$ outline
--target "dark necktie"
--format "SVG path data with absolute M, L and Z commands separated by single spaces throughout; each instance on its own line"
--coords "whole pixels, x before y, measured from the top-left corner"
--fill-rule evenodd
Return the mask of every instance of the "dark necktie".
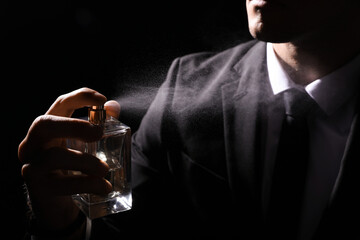
M 309 143 L 307 121 L 309 114 L 313 112 L 316 106 L 315 102 L 312 99 L 306 92 L 296 89 L 289 89 L 283 93 L 284 106 L 285 114 L 282 126 L 274 169 L 273 176 L 273 180 L 270 197 L 268 221 L 269 221 L 270 232 L 274 234 L 276 239 L 295 239 L 298 232 L 299 222 L 307 169 L 309 150 Z

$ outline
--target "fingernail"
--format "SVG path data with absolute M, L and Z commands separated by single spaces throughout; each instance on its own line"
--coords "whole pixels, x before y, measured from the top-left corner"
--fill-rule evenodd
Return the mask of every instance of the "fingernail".
M 105 179 L 106 185 L 105 184 L 106 188 L 106 193 L 110 193 L 113 189 L 112 185 L 109 181 Z
M 104 171 L 103 177 L 104 176 L 109 172 L 110 168 L 108 164 L 106 163 L 107 162 L 101 161 Z

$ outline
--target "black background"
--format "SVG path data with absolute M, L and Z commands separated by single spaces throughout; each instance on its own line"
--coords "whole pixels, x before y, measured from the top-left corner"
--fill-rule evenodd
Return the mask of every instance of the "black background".
M 1 190 L 2 236 L 12 236 L 11 240 L 23 237 L 26 207 L 22 179 L 20 174 L 21 164 L 17 158 L 17 148 L 32 122 L 39 115 L 44 114 L 57 96 L 85 86 L 95 89 L 112 99 L 133 89 L 156 89 L 162 82 L 173 59 L 186 54 L 203 51 L 218 51 L 236 45 L 249 39 L 245 7 L 245 1 L 213 1 L 209 2 L 181 1 L 144 2 L 134 1 L 125 3 L 121 1 L 68 1 L 64 0 L 6 1 L 2 0 L 0 4 L 3 28 L 1 50 L 2 129 L 5 142 L 6 154 L 1 160 Z M 123 105 L 121 120 L 136 130 L 140 121 L 156 91 L 148 91 L 141 110 L 133 114 L 131 110 L 131 101 Z

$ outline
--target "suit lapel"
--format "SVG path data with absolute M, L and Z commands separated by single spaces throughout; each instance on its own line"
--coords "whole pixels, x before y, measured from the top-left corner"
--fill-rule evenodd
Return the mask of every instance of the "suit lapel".
M 360 140 L 360 128 L 359 123 L 360 125 L 359 112 L 354 117 L 353 121 L 346 146 L 340 168 L 338 177 L 335 184 L 331 197 L 329 201 L 329 206 L 334 205 L 341 197 L 341 193 L 348 190 L 354 193 L 353 188 L 354 181 L 360 181 L 360 175 L 358 171 L 360 164 L 358 160 L 360 157 L 360 150 L 359 146 Z
M 254 206 L 253 213 L 258 212 L 261 207 L 262 183 L 263 167 L 262 156 L 264 144 L 265 125 L 262 120 L 266 118 L 264 110 L 269 97 L 272 94 L 269 82 L 266 61 L 266 43 L 259 42 L 251 48 L 247 54 L 234 66 L 233 71 L 232 81 L 222 86 L 222 94 L 224 117 L 225 140 L 227 163 L 227 168 L 230 186 L 234 195 L 235 201 L 244 201 L 244 199 L 250 201 L 247 206 Z
M 335 184 L 328 206 L 324 213 L 323 217 L 318 228 L 315 239 L 358 239 L 360 235 L 358 228 L 360 224 L 359 216 L 360 212 L 360 176 L 359 172 L 360 168 L 360 119 L 359 106 L 355 115 L 353 121 L 340 168 L 338 177 Z

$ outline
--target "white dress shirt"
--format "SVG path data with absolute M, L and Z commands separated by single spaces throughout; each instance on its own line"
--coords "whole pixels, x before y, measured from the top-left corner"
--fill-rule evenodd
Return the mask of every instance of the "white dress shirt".
M 310 150 L 308 174 L 304 197 L 299 239 L 310 239 L 316 229 L 329 199 L 339 172 L 341 162 L 352 122 L 355 109 L 357 85 L 360 80 L 360 55 L 342 67 L 331 73 L 305 86 L 296 85 L 284 70 L 279 61 L 274 51 L 271 43 L 267 43 L 267 63 L 270 83 L 274 94 L 278 94 L 290 88 L 305 88 L 306 92 L 316 101 L 325 114 L 320 114 L 311 121 L 309 121 Z M 271 123 L 268 130 L 266 146 L 267 155 L 274 159 L 276 155 L 276 146 L 272 142 L 271 135 L 275 133 L 280 134 L 281 129 L 272 129 Z

